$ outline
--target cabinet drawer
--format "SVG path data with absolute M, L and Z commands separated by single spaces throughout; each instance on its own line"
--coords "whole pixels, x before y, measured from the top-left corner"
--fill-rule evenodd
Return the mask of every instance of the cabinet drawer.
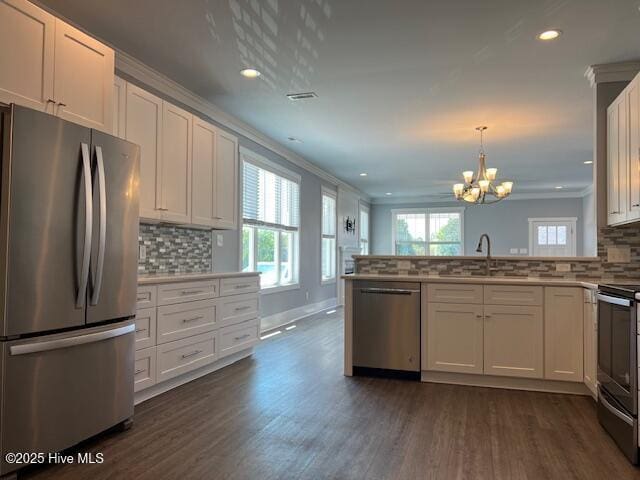
M 136 328 L 135 333 L 135 348 L 138 350 L 150 347 L 156 344 L 156 308 L 140 309 L 136 312 L 135 325 Z
M 214 362 L 217 358 L 217 332 L 209 332 L 204 334 L 199 335 L 161 345 L 157 347 L 158 364 L 157 381 L 161 382 L 196 369 Z
M 220 349 L 219 356 L 220 358 L 251 347 L 259 341 L 259 320 L 256 319 L 223 328 L 219 331 Z
M 220 291 L 220 296 L 234 295 L 253 292 L 258 292 L 260 288 L 260 276 L 250 276 L 252 277 L 221 278 Z
M 161 344 L 210 331 L 217 328 L 216 317 L 216 300 L 204 300 L 200 301 L 158 307 L 157 332 L 157 343 Z
M 530 306 L 542 306 L 543 302 L 543 288 L 538 286 L 497 285 L 484 285 L 484 303 L 491 305 L 507 305 Z
M 158 305 L 168 305 L 199 300 L 211 299 L 217 297 L 219 292 L 219 280 L 212 280 L 210 281 L 187 282 L 162 285 L 158 286 Z
M 142 309 L 155 307 L 157 303 L 157 286 L 139 286 L 137 290 L 137 309 Z
M 482 285 L 461 284 L 428 284 L 427 289 L 428 297 L 428 301 L 434 303 L 476 304 L 483 304 L 483 289 Z
M 156 368 L 157 364 L 156 353 L 156 347 L 151 347 L 135 351 L 134 376 L 134 392 L 140 391 L 153 385 L 156 383 Z
M 222 327 L 239 323 L 244 321 L 253 319 L 258 317 L 259 305 L 259 299 L 258 294 L 254 293 L 221 298 L 218 302 L 218 310 L 217 308 L 219 326 Z

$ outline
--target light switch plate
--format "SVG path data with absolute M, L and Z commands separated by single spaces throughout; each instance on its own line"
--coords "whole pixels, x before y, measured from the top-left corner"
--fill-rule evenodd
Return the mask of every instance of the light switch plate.
M 217 234 L 217 246 L 219 247 L 223 247 L 224 243 L 224 238 L 222 234 Z
M 411 262 L 407 260 L 399 260 L 397 264 L 398 270 L 410 270 L 411 268 Z
M 630 246 L 608 246 L 607 249 L 607 263 L 630 263 L 631 257 Z
M 569 263 L 556 263 L 556 271 L 559 272 L 570 272 L 571 270 L 571 264 Z
M 510 254 L 518 254 L 518 248 L 510 248 Z
M 144 245 L 140 245 L 139 248 L 139 259 L 141 260 L 145 260 L 146 258 L 146 246 Z
M 528 254 L 528 249 L 526 248 L 520 248 L 519 252 L 520 254 L 524 254 L 524 255 Z

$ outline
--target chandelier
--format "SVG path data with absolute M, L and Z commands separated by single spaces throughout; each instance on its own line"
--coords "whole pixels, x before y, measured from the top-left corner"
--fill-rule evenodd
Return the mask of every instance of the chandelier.
M 497 168 L 486 168 L 484 148 L 483 147 L 483 133 L 488 127 L 484 126 L 480 126 L 475 129 L 480 132 L 479 168 L 475 178 L 473 171 L 463 171 L 464 183 L 458 183 L 453 186 L 453 191 L 456 198 L 458 200 L 476 204 L 488 204 L 495 203 L 509 196 L 513 187 L 513 181 L 504 181 L 499 184 L 493 185 L 497 175 Z

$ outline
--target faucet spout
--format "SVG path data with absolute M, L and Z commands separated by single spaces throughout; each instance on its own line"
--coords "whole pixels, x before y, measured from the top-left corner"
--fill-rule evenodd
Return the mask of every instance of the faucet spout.
M 487 249 L 485 269 L 485 275 L 490 277 L 492 271 L 496 269 L 491 267 L 491 241 L 489 235 L 484 232 L 480 237 L 476 251 L 478 253 L 482 253 L 483 240 L 486 240 L 487 245 Z

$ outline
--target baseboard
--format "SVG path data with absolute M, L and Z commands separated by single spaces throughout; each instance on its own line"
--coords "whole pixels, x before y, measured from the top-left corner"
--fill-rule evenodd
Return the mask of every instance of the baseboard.
M 506 377 L 486 375 L 480 375 L 431 371 L 421 371 L 421 378 L 422 382 L 440 383 L 505 389 L 534 391 L 552 393 L 558 393 L 580 395 L 587 395 L 591 396 L 591 393 L 584 383 L 538 379 Z
M 278 328 L 302 319 L 322 312 L 330 309 L 337 308 L 337 298 L 332 298 L 323 301 L 299 307 L 289 310 L 261 318 L 261 333 Z
M 225 357 L 209 365 L 204 366 L 198 369 L 180 376 L 173 378 L 140 391 L 134 394 L 134 405 L 137 405 L 149 399 L 173 389 L 201 377 L 209 374 L 232 364 L 242 359 L 252 355 L 253 351 L 253 347 L 247 349 Z

